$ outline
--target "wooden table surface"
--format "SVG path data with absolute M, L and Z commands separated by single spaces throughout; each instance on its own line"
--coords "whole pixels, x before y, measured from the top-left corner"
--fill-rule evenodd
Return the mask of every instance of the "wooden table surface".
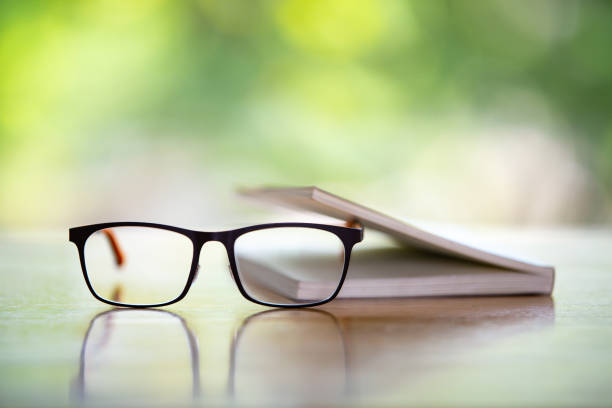
M 612 231 L 603 229 L 581 230 L 481 231 L 487 239 L 526 256 L 536 256 L 557 266 L 556 286 L 552 297 L 494 297 L 370 300 L 337 300 L 321 308 L 292 310 L 271 309 L 251 304 L 241 297 L 227 273 L 224 249 L 214 245 L 205 247 L 201 261 L 203 269 L 186 300 L 167 308 L 152 310 L 111 309 L 93 299 L 85 287 L 74 249 L 66 240 L 66 233 L 1 233 L 0 246 L 0 406 L 201 406 L 236 405 L 273 406 L 283 405 L 316 406 L 343 405 L 384 406 L 612 406 Z

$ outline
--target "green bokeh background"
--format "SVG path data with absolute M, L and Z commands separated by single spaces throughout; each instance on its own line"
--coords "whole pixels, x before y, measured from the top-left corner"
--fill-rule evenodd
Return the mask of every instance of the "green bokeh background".
M 458 222 L 533 224 L 610 223 L 612 212 L 612 3 L 601 1 L 379 1 L 357 0 L 217 1 L 4 1 L 0 3 L 0 228 L 62 227 L 105 220 L 134 219 L 175 222 L 189 227 L 238 212 L 230 192 L 237 186 L 315 184 L 400 216 Z

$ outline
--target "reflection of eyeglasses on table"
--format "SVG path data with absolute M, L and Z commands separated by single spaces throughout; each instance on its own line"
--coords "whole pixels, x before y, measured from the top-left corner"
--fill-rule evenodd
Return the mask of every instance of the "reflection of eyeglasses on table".
M 69 238 L 77 247 L 86 284 L 94 297 L 101 301 L 115 306 L 150 307 L 169 305 L 184 298 L 199 272 L 198 262 L 202 247 L 206 242 L 217 241 L 224 245 L 227 252 L 232 276 L 243 296 L 250 301 L 267 306 L 288 307 L 314 306 L 329 302 L 337 296 L 346 277 L 352 247 L 363 239 L 363 229 L 310 223 L 280 223 L 256 225 L 233 230 L 214 232 L 202 232 L 158 224 L 135 222 L 115 222 L 78 227 L 69 229 Z
M 78 374 L 71 386 L 71 394 L 80 405 L 88 400 L 104 403 L 108 406 L 120 405 L 145 405 L 141 403 L 133 404 L 141 399 L 170 400 L 180 399 L 190 396 L 196 399 L 200 394 L 200 377 L 198 341 L 184 318 L 172 312 L 161 310 L 112 309 L 100 313 L 93 317 L 83 339 L 80 353 Z M 168 381 L 168 372 L 172 372 L 172 380 Z M 183 372 L 185 367 L 190 367 L 189 371 Z M 191 379 L 186 377 L 190 371 Z
M 146 405 L 150 402 L 161 402 L 167 406 L 190 405 L 188 397 L 201 398 L 199 342 L 189 323 L 181 315 L 158 309 L 110 309 L 94 316 L 85 332 L 80 352 L 78 374 L 71 383 L 70 392 L 78 406 L 88 402 L 94 405 Z M 239 405 L 270 405 L 270 401 L 303 400 L 324 402 L 348 392 L 348 355 L 342 327 L 334 315 L 322 309 L 277 309 L 261 311 L 242 320 L 231 339 L 227 383 L 227 397 Z M 316 341 L 303 341 L 313 329 L 317 332 Z M 203 370 L 207 373 L 219 372 L 206 363 Z M 212 395 L 205 392 L 204 398 Z M 268 374 L 262 377 L 262 370 Z

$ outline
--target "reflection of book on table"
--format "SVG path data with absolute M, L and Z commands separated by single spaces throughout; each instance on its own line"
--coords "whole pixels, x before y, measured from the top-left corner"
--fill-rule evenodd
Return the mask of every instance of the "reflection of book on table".
M 543 294 L 551 294 L 554 281 L 554 268 L 488 251 L 440 236 L 392 218 L 314 187 L 299 188 L 273 188 L 242 191 L 245 195 L 301 209 L 305 209 L 344 220 L 356 220 L 365 226 L 388 234 L 401 243 L 404 248 L 372 248 L 354 249 L 347 278 L 339 297 L 384 297 L 407 296 Z M 325 270 L 321 266 L 327 261 L 323 258 L 306 258 L 298 263 L 292 262 L 292 268 L 282 268 L 282 264 L 276 264 L 274 269 L 269 267 L 267 262 L 261 262 L 256 258 L 246 257 L 239 262 L 248 262 L 261 278 L 260 284 L 285 296 L 296 298 L 316 298 L 316 293 L 329 289 L 320 287 L 322 280 L 316 277 L 317 270 Z

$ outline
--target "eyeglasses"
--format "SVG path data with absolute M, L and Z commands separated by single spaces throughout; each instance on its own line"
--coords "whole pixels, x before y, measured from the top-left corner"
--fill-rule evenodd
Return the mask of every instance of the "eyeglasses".
M 232 278 L 245 298 L 258 304 L 277 307 L 292 307 L 315 306 L 331 301 L 338 295 L 346 276 L 352 247 L 363 239 L 363 230 L 360 226 L 355 228 L 311 223 L 280 223 L 256 225 L 233 230 L 214 232 L 197 231 L 159 224 L 135 222 L 115 222 L 76 227 L 69 230 L 69 240 L 77 246 L 83 274 L 88 288 L 96 299 L 115 306 L 140 307 L 157 307 L 172 304 L 184 298 L 199 272 L 199 259 L 202 247 L 206 242 L 217 241 L 224 245 L 228 255 Z

